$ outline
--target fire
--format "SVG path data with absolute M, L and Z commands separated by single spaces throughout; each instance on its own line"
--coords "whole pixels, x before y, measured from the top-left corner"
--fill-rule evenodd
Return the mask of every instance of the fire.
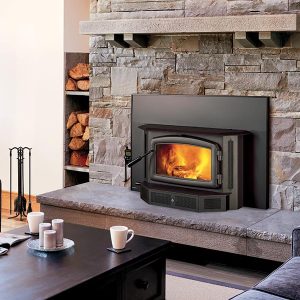
M 156 168 L 157 174 L 162 175 L 166 175 L 174 177 L 184 178 L 205 181 L 211 181 L 212 178 L 211 161 L 212 156 L 211 149 L 203 147 L 186 144 L 160 144 L 156 146 Z

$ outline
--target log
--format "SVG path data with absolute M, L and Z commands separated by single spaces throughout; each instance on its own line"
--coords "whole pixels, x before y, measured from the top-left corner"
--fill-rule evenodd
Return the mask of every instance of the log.
M 89 113 L 77 113 L 77 118 L 80 123 L 84 126 L 88 126 L 89 124 Z
M 71 78 L 70 77 L 67 81 L 65 89 L 67 90 L 65 91 L 73 91 L 77 90 L 77 86 L 76 81 Z
M 88 167 L 89 167 L 89 156 L 88 154 L 85 165 Z
M 82 167 L 86 166 L 86 162 L 88 157 L 88 153 L 83 151 L 72 151 L 70 158 L 70 165 L 76 166 L 80 166 Z
M 78 63 L 75 67 L 71 68 L 68 73 L 70 77 L 76 80 L 84 79 L 89 77 L 89 64 L 82 63 Z
M 85 128 L 82 124 L 78 122 L 79 123 L 74 124 L 71 128 L 70 133 L 70 137 L 79 137 L 83 136 L 83 135 L 85 132 Z
M 89 139 L 90 134 L 89 133 L 89 129 L 88 125 L 85 129 L 85 131 L 82 138 L 84 141 L 88 141 Z
M 77 115 L 75 112 L 71 112 L 71 114 L 69 116 L 67 123 L 67 129 L 69 129 L 75 124 L 78 122 Z
M 71 150 L 82 150 L 87 148 L 88 147 L 88 143 L 84 141 L 81 138 L 75 137 L 73 138 L 72 138 L 69 144 L 70 145 L 68 145 Z
M 79 90 L 84 91 L 88 91 L 90 86 L 90 83 L 88 79 L 84 79 L 86 80 L 81 80 L 77 81 L 77 86 Z

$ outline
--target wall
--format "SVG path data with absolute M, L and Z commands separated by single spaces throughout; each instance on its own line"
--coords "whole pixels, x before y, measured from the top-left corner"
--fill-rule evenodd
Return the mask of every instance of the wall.
M 25 1 L 6 1 L 0 11 L 0 37 L 1 41 L 0 54 L 0 60 L 1 72 L 0 77 L 1 97 L 0 115 L 2 134 L 0 145 L 0 177 L 3 182 L 3 188 L 9 191 L 9 147 L 22 145 L 32 147 L 32 193 L 37 194 L 62 187 L 63 141 L 62 133 L 63 123 L 63 16 L 63 2 L 59 0 L 49 1 L 29 0 Z M 15 183 L 13 189 L 17 191 Z
M 208 95 L 233 95 L 266 96 L 271 98 L 270 171 L 270 207 L 293 210 L 300 210 L 300 59 L 300 50 L 289 41 L 285 48 L 272 48 L 250 49 L 240 48 L 233 44 L 233 34 L 205 34 L 190 36 L 151 36 L 148 49 L 119 49 L 109 46 L 102 36 L 90 37 L 90 61 L 93 73 L 91 80 L 90 98 L 91 102 L 90 115 L 91 134 L 90 147 L 93 151 L 90 167 L 90 180 L 110 184 L 123 185 L 124 173 L 123 168 L 124 164 L 123 157 L 125 145 L 130 143 L 130 95 L 134 93 L 144 93 Z M 299 12 L 300 7 L 299 1 L 277 0 L 255 1 L 213 0 L 135 1 L 137 2 L 112 0 L 99 1 L 93 0 L 91 4 L 91 20 L 105 19 L 192 16 L 239 15 L 250 13 L 262 14 Z
M 78 52 L 89 53 L 89 40 L 88 36 L 80 35 L 79 32 L 79 22 L 85 20 L 89 20 L 89 6 L 90 0 L 64 0 L 64 46 L 65 52 Z

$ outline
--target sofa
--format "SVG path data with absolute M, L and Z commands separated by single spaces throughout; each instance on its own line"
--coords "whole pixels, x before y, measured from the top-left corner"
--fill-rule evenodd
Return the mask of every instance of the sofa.
M 292 257 L 285 263 L 273 272 L 267 277 L 251 289 L 240 294 L 230 299 L 239 300 L 284 300 L 288 299 L 292 300 L 300 300 L 300 226 L 293 230 L 292 235 Z

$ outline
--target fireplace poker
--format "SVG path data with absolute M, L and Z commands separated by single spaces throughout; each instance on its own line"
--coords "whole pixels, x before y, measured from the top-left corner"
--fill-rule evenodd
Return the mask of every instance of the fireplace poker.
M 124 182 L 127 182 L 129 178 L 128 179 L 127 168 L 128 167 L 130 168 L 140 161 L 145 157 L 154 152 L 155 150 L 152 149 L 146 153 L 137 157 L 136 159 L 132 160 L 132 154 L 131 149 L 130 149 L 126 146 L 124 157 L 125 163 L 125 177 Z
M 153 149 L 152 149 L 150 150 L 146 153 L 137 157 L 137 158 L 133 160 L 129 163 L 126 165 L 130 168 L 140 161 L 145 157 L 154 152 L 156 151 Z

